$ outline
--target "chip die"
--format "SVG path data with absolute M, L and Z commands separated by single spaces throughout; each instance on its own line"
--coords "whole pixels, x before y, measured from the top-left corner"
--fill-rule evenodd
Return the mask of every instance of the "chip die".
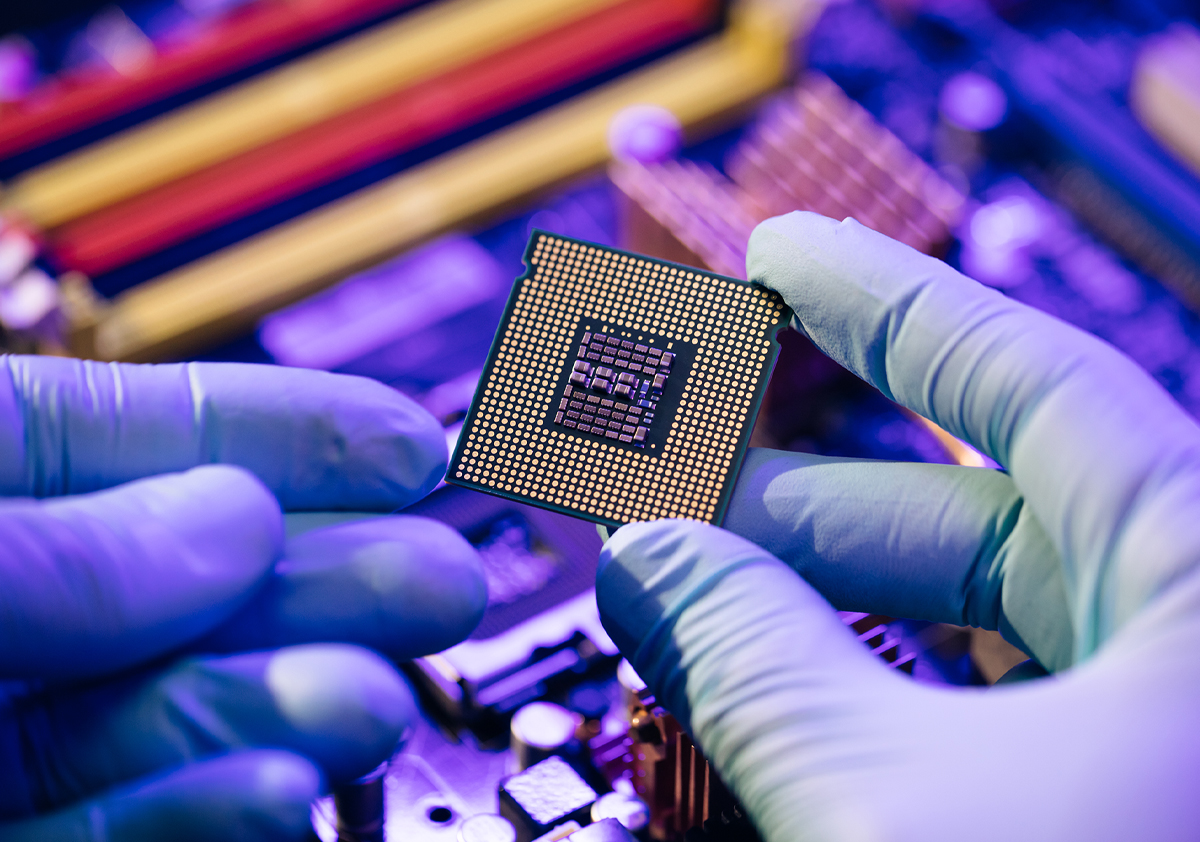
M 792 315 L 779 295 L 759 285 L 535 229 L 525 252 L 526 273 L 516 280 L 448 471 L 447 482 L 612 526 L 672 516 L 721 523 L 778 350 L 777 335 Z

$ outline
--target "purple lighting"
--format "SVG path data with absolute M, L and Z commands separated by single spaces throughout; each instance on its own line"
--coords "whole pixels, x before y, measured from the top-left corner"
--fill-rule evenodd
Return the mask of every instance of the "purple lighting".
M 617 114 L 610 123 L 607 142 L 614 157 L 619 160 L 646 163 L 655 163 L 674 157 L 682 146 L 682 126 L 677 117 L 667 109 L 652 105 L 639 105 L 626 108 Z
M 953 125 L 965 130 L 979 132 L 993 129 L 1003 121 L 1007 111 L 1007 97 L 999 85 L 987 77 L 973 72 L 964 72 L 953 77 L 943 86 L 939 99 L 939 109 L 944 118 Z
M 493 297 L 504 283 L 501 269 L 489 253 L 470 238 L 453 235 L 349 279 L 327 291 L 267 317 L 260 326 L 259 337 L 264 348 L 282 365 L 331 370 L 411 335 Z
M 37 78 L 37 65 L 36 54 L 31 44 L 24 38 L 17 36 L 0 39 L 0 102 L 12 102 L 21 99 L 32 89 Z

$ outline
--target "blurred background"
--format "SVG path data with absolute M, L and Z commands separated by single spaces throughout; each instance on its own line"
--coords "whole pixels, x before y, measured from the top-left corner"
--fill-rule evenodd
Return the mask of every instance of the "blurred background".
M 1100 335 L 1134 357 L 1192 412 L 1200 410 L 1200 188 L 1200 42 L 1193 5 L 1179 0 L 1060 1 L 786 0 L 130 0 L 122 4 L 60 0 L 41 4 L 10 4 L 0 14 L 0 340 L 6 350 L 140 361 L 215 359 L 274 362 L 358 373 L 392 383 L 453 426 L 468 404 L 529 230 L 535 227 L 741 275 L 746 234 L 758 220 L 799 207 L 858 220 L 944 259 L 986 284 Z M 828 453 L 936 459 L 929 433 L 790 338 L 756 443 Z
M 746 240 L 757 221 L 798 208 L 855 219 L 948 262 L 987 285 L 1102 337 L 1134 358 L 1192 414 L 1200 413 L 1200 41 L 1196 4 L 1177 0 L 368 0 L 55 0 L 0 8 L 0 350 L 128 361 L 236 360 L 318 368 L 374 377 L 413 397 L 443 422 L 451 444 L 471 399 L 529 233 L 535 227 L 743 277 Z M 460 528 L 484 553 L 494 601 L 480 631 L 463 648 L 408 666 L 426 696 L 431 724 L 392 765 L 388 828 L 409 838 L 452 838 L 473 813 L 495 812 L 496 782 L 514 761 L 511 715 L 533 700 L 552 700 L 598 734 L 625 734 L 639 701 L 613 677 L 617 656 L 598 625 L 589 587 L 599 541 L 586 524 L 444 487 L 419 508 Z M 890 403 L 788 331 L 753 443 L 827 454 L 990 465 L 980 454 Z M 922 680 L 988 684 L 1023 657 L 992 635 L 861 615 L 847 618 L 872 646 Z M 655 839 L 673 838 L 669 804 L 640 789 Z M 609 785 L 635 772 L 593 753 L 586 764 Z M 551 637 L 516 634 L 548 615 L 568 618 Z M 324 837 L 339 822 L 327 804 Z
M 1193 5 L 1182 0 L 1113 0 L 1107 3 L 1000 0 L 426 0 L 60 0 L 0 10 L 0 343 L 4 350 L 138 361 L 209 359 L 273 362 L 357 373 L 385 381 L 422 402 L 452 430 L 468 404 L 527 236 L 533 226 L 742 276 L 745 238 L 757 220 L 800 207 L 858 220 L 953 264 L 981 281 L 1105 338 L 1132 356 L 1192 412 L 1200 411 L 1200 42 Z M 973 458 L 900 412 L 790 336 L 755 443 L 826 453 L 922 459 Z

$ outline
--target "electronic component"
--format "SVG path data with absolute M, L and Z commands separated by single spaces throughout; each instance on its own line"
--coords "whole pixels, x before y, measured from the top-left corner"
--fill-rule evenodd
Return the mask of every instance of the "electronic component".
M 384 779 L 389 765 L 385 762 L 366 776 L 334 788 L 333 797 L 336 812 L 338 837 L 341 842 L 365 842 L 382 839 L 385 819 Z
M 739 277 L 744 275 L 746 247 L 754 225 L 766 218 L 796 210 L 815 211 L 837 219 L 849 217 L 929 254 L 942 250 L 962 212 L 965 198 L 824 75 L 811 71 L 797 88 L 772 100 L 729 155 L 729 178 L 710 166 L 684 160 L 647 164 L 629 161 L 613 163 L 608 174 L 626 199 L 623 223 L 624 243 L 636 250 Z
M 618 3 L 581 16 L 516 46 L 501 50 L 307 128 L 178 179 L 59 228 L 52 236 L 55 264 L 94 275 L 128 263 L 353 172 L 415 148 L 577 82 L 599 70 L 618 65 L 707 25 L 718 4 L 712 0 L 646 0 Z
M 558 756 L 552 756 L 504 781 L 500 788 L 500 812 L 517 830 L 518 842 L 528 842 L 550 831 L 556 826 L 570 822 L 585 823 L 590 820 L 590 808 L 598 795 L 569 763 Z
M 566 842 L 636 842 L 636 838 L 624 825 L 614 818 L 604 818 L 573 832 L 566 838 Z
M 1090 74 L 1064 72 L 1075 60 L 1021 32 L 981 4 L 965 8 L 947 6 L 938 19 L 978 48 L 980 56 L 993 66 L 1014 107 L 1036 131 L 1028 139 L 1038 150 L 1035 156 L 1057 189 L 1059 198 L 1100 235 L 1170 289 L 1193 310 L 1200 311 L 1200 182 L 1175 156 L 1186 156 L 1180 149 L 1169 156 L 1123 104 L 1102 90 Z M 1146 75 L 1156 62 L 1137 68 L 1130 96 L 1142 119 L 1172 145 L 1167 125 L 1155 121 L 1154 84 Z M 1189 104 L 1176 98 L 1176 117 L 1185 121 Z M 1158 90 L 1157 95 L 1178 96 L 1183 91 Z
M 448 482 L 609 525 L 663 517 L 686 517 L 719 524 L 724 514 L 778 348 L 777 335 L 791 314 L 776 293 L 746 282 L 535 230 L 526 250 L 527 273 L 517 280 L 447 475 Z
M 772 101 L 731 155 L 727 167 L 732 180 L 743 187 L 770 217 L 794 210 L 812 210 L 835 219 L 853 217 L 862 224 L 929 254 L 942 250 L 962 212 L 965 198 L 827 77 L 810 71 L 796 88 Z
M 491 742 L 508 735 L 510 717 L 519 707 L 576 684 L 598 670 L 612 669 L 618 651 L 600 623 L 595 601 L 594 580 L 600 541 L 594 529 L 579 520 L 459 488 L 445 487 L 405 512 L 437 519 L 460 531 L 480 552 L 488 588 L 488 606 L 480 623 L 469 639 L 440 653 L 416 659 L 407 667 L 438 716 L 455 727 L 468 726 L 480 740 Z
M 513 752 L 515 766 L 518 771 L 524 770 L 568 748 L 574 740 L 578 722 L 574 714 L 561 706 L 550 702 L 533 702 L 522 707 L 513 716 L 510 725 L 510 747 Z
M 268 316 L 258 327 L 259 343 L 279 364 L 330 370 L 367 376 L 388 383 L 415 398 L 468 372 L 474 379 L 488 352 L 488 335 L 503 309 L 507 285 L 506 274 L 492 255 L 472 238 L 452 234 L 350 278 L 306 300 Z
M 643 344 L 585 330 L 577 345 L 576 360 L 567 377 L 568 382 L 554 417 L 554 424 L 583 434 L 606 438 L 644 450 L 659 400 L 663 398 L 676 355 L 653 344 Z M 673 343 L 659 338 L 658 346 L 673 347 Z M 604 364 L 595 368 L 589 360 Z
M 479 139 L 377 183 L 328 206 L 298 217 L 122 293 L 109 307 L 68 323 L 62 343 L 74 353 L 88 358 L 146 361 L 191 353 L 237 334 L 271 311 L 325 287 L 356 270 L 466 222 L 493 213 L 547 187 L 602 165 L 607 157 L 605 138 L 608 118 L 625 106 L 652 100 L 674 111 L 685 126 L 706 124 L 775 88 L 786 74 L 791 28 L 774 13 L 774 3 L 746 3 L 726 32 Z
M 55 76 L 38 78 L 27 95 L 19 100 L 0 102 L 0 157 L 6 157 L 74 132 L 160 98 L 212 80 L 367 21 L 380 14 L 410 5 L 409 0 L 331 0 L 311 9 L 284 3 L 252 3 L 240 10 L 237 2 L 190 7 L 193 15 L 209 18 L 201 25 L 191 16 L 190 24 L 170 33 L 167 50 L 156 49 L 135 67 L 125 65 L 122 72 L 99 72 L 92 66 L 62 68 Z
M 502 0 L 466 0 L 414 11 L 347 38 L 170 113 L 20 175 L 7 186 L 4 204 L 35 225 L 54 227 L 326 120 L 342 116 L 352 109 L 432 77 L 450 65 L 461 65 L 550 31 L 558 24 L 611 4 L 618 0 L 542 0 L 517 6 Z M 420 47 L 431 42 L 442 46 L 435 58 Z
M 459 829 L 458 838 L 459 842 L 516 842 L 517 834 L 511 822 L 499 815 L 479 814 L 464 821 Z
M 634 794 L 623 792 L 612 792 L 601 795 L 593 805 L 590 812 L 593 822 L 600 822 L 606 819 L 615 819 L 624 827 L 635 832 L 640 831 L 648 825 L 650 817 L 648 805 Z
M 713 271 L 734 277 L 744 277 L 747 244 L 754 227 L 769 215 L 748 193 L 711 166 L 686 160 L 670 160 L 659 163 L 617 162 L 610 166 L 608 175 L 625 199 L 622 208 L 622 244 L 635 251 L 690 265 L 707 267 Z

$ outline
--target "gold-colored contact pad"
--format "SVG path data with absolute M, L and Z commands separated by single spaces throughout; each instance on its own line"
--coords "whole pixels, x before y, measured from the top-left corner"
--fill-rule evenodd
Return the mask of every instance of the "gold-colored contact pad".
M 530 270 L 516 284 L 447 476 L 447 481 L 611 525 L 678 516 L 717 524 L 723 516 L 778 347 L 774 337 L 791 315 L 779 295 L 758 285 L 535 230 L 525 258 Z M 666 435 L 662 447 L 642 452 L 546 424 L 556 393 L 576 358 L 578 330 L 583 322 L 685 343 L 695 350 L 677 399 L 659 407 L 656 422 Z

